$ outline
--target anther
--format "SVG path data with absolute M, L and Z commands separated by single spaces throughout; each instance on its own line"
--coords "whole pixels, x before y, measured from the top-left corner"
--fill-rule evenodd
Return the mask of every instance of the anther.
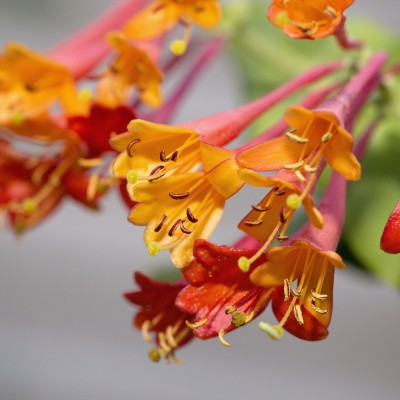
M 192 212 L 190 208 L 187 208 L 186 213 L 187 217 L 190 222 L 194 223 L 198 222 L 198 219 L 194 217 Z
M 225 308 L 225 314 L 227 315 L 232 314 L 237 311 L 237 307 L 233 305 L 230 305 Z
M 287 220 L 287 217 L 285 215 L 285 208 L 281 208 L 279 218 L 280 216 L 280 221 L 283 225 Z
M 302 171 L 296 170 L 295 169 L 294 173 L 297 178 L 302 182 L 304 183 L 306 180 L 306 178 L 304 176 L 301 172 Z
M 173 152 L 170 159 L 172 160 L 170 161 L 176 162 L 178 158 L 178 154 L 179 154 L 177 150 Z
M 284 168 L 290 170 L 295 170 L 303 166 L 304 162 L 304 160 L 302 160 L 300 161 L 292 164 L 288 164 L 284 165 Z
M 337 14 L 336 10 L 331 6 L 327 6 L 324 10 L 324 13 L 328 16 L 332 18 L 336 18 Z
M 147 342 L 151 342 L 151 338 L 149 334 L 149 329 L 151 328 L 151 324 L 152 325 L 150 320 L 146 320 L 143 324 L 141 328 L 143 340 Z
M 285 135 L 291 140 L 299 144 L 303 144 L 308 143 L 309 139 L 305 137 L 304 138 L 299 136 L 294 133 L 290 132 L 286 132 Z
M 258 326 L 263 332 L 267 333 L 272 340 L 279 340 L 283 335 L 283 331 L 282 327 L 278 326 L 277 325 L 273 326 L 269 324 L 264 322 L 260 322 L 258 325 Z
M 270 210 L 272 207 L 272 205 L 267 206 L 253 205 L 251 206 L 254 211 L 263 212 Z
M 132 155 L 131 151 L 133 146 L 141 141 L 140 139 L 135 139 L 128 144 L 130 145 L 128 145 L 126 150 L 129 157 L 132 157 Z
M 332 132 L 328 132 L 326 133 L 322 136 L 321 140 L 323 143 L 327 143 L 331 138 L 333 136 Z
M 303 290 L 300 290 L 292 289 L 291 292 L 294 297 L 299 298 L 302 296 Z
M 225 330 L 223 329 L 221 329 L 218 334 L 218 337 L 221 343 L 222 344 L 226 347 L 230 347 L 230 345 L 224 338 Z
M 290 298 L 290 284 L 288 279 L 286 277 L 284 280 L 284 301 L 287 302 Z
M 276 196 L 281 196 L 285 194 L 286 192 L 286 190 L 284 189 L 279 190 L 279 187 L 275 187 L 277 188 L 274 188 L 274 192 Z
M 303 325 L 304 323 L 304 319 L 302 314 L 301 307 L 299 304 L 296 304 L 293 309 L 294 315 L 297 321 L 300 325 Z
M 182 219 L 179 225 L 180 229 L 182 232 L 183 233 L 187 234 L 191 234 L 192 231 L 188 230 L 184 225 L 184 221 Z
M 160 160 L 161 162 L 165 162 L 169 161 L 169 158 L 166 157 L 165 152 L 164 150 L 161 150 L 160 155 Z
M 165 167 L 160 165 L 160 166 L 155 167 L 150 173 L 150 178 L 148 180 L 150 181 L 158 179 L 160 179 L 163 175 L 155 177 L 156 178 L 151 178 L 151 176 L 156 174 L 160 172 L 165 169 Z
M 327 299 L 328 297 L 328 295 L 326 294 L 321 294 L 314 291 L 314 289 L 312 289 L 311 292 L 312 296 L 317 300 L 318 300 L 322 301 Z
M 279 235 L 277 238 L 278 241 L 281 242 L 285 242 L 289 240 L 289 236 L 283 235 Z
M 188 196 L 189 198 L 190 193 L 188 192 L 183 193 L 179 194 L 176 194 L 172 192 L 169 193 L 170 198 L 174 199 L 175 200 L 182 200 L 187 198 Z
M 159 350 L 155 348 L 151 348 L 148 352 L 148 356 L 150 360 L 156 363 L 158 363 L 159 362 L 161 358 L 161 354 Z
M 176 230 L 180 225 L 182 221 L 183 220 L 179 219 L 177 220 L 176 220 L 174 224 L 171 227 L 168 233 L 169 236 L 172 237 Z
M 166 214 L 163 214 L 159 223 L 154 230 L 154 232 L 159 232 L 161 230 L 165 223 L 167 219 L 167 218 Z
M 252 221 L 244 221 L 244 225 L 252 227 L 250 226 L 258 226 L 262 224 L 262 221 L 260 220 L 256 220 Z
M 192 323 L 186 320 L 185 322 L 186 326 L 193 330 L 202 326 L 206 324 L 207 320 L 207 318 L 205 318 L 195 323 Z
M 320 314 L 325 314 L 329 311 L 326 309 L 322 309 L 316 306 L 315 303 L 315 299 L 312 299 L 311 302 L 311 306 L 313 310 Z
M 304 168 L 305 171 L 311 173 L 315 173 L 317 171 L 318 167 L 312 167 L 309 165 L 305 165 Z

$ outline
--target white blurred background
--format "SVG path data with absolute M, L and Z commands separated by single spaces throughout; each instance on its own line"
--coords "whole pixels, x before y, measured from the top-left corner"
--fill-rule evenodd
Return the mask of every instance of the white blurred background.
M 139 332 L 131 329 L 132 307 L 121 298 L 121 292 L 133 289 L 132 274 L 135 269 L 151 272 L 155 260 L 147 256 L 141 240 L 142 230 L 126 222 L 127 212 L 115 194 L 106 199 L 102 214 L 91 213 L 71 203 L 64 204 L 54 216 L 18 241 L 10 233 L 0 232 L 0 400 L 128 400 L 225 399 L 238 400 L 245 397 L 293 399 L 320 398 L 325 400 L 348 399 L 400 399 L 400 296 L 389 287 L 352 269 L 338 271 L 335 287 L 335 310 L 328 340 L 318 343 L 309 343 L 296 340 L 288 334 L 279 342 L 273 342 L 252 324 L 228 336 L 232 346 L 229 350 L 215 341 L 197 341 L 179 351 L 178 355 L 185 360 L 183 366 L 154 364 L 147 360 L 147 344 L 143 343 Z M 39 50 L 44 50 L 66 36 L 111 4 L 111 0 L 0 0 L 0 39 L 2 43 L 12 40 L 20 41 Z M 198 82 L 178 116 L 178 121 L 195 118 L 240 104 L 241 98 L 234 71 L 226 59 L 216 63 Z M 360 0 L 352 8 L 353 15 L 375 18 L 398 30 L 399 0 Z M 231 231 L 220 231 L 214 239 L 226 242 L 233 237 Z M 235 208 L 229 207 L 224 222 L 235 216 Z M 262 320 L 275 321 L 269 312 L 263 315 Z

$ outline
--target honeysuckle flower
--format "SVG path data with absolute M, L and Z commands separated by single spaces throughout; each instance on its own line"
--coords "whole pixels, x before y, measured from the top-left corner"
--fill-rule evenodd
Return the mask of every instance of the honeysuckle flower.
M 244 325 L 256 317 L 267 307 L 271 291 L 255 285 L 251 282 L 248 274 L 243 274 L 237 267 L 238 259 L 242 257 L 250 257 L 257 251 L 240 247 L 248 245 L 248 239 L 240 241 L 234 247 L 217 245 L 205 240 L 196 240 L 194 248 L 195 261 L 181 271 L 188 283 L 177 296 L 176 305 L 182 310 L 195 316 L 193 323 L 188 324 L 193 330 L 195 336 L 202 339 L 206 339 L 218 336 L 225 347 L 230 345 L 224 338 L 225 333 Z M 251 271 L 265 260 L 265 254 L 252 266 Z M 250 247 L 257 247 L 257 243 L 253 242 Z
M 204 167 L 203 171 L 170 176 L 164 179 L 153 178 L 152 180 L 130 184 L 128 175 L 128 191 L 132 200 L 138 203 L 131 212 L 128 219 L 134 224 L 146 226 L 144 237 L 145 242 L 151 255 L 155 255 L 161 250 L 170 249 L 172 262 L 179 268 L 186 266 L 192 259 L 193 244 L 196 239 L 209 237 L 218 223 L 222 215 L 225 201 L 234 194 L 243 186 L 243 182 L 238 176 L 233 152 L 223 149 L 201 144 L 201 150 Z
M 17 122 L 23 119 L 35 117 L 47 111 L 56 101 L 60 102 L 64 110 L 68 114 L 80 112 L 83 106 L 78 98 L 71 73 L 66 68 L 35 52 L 28 49 L 17 43 L 8 43 L 0 57 L 0 95 L 2 99 L 0 109 L 0 123 Z
M 138 291 L 124 293 L 127 300 L 140 308 L 134 318 L 133 322 L 134 326 L 142 330 L 143 337 L 145 341 L 154 343 L 156 347 L 151 348 L 148 353 L 149 357 L 152 361 L 158 362 L 163 356 L 168 363 L 171 359 L 178 363 L 179 361 L 175 354 L 176 349 L 182 346 L 188 342 L 193 338 L 193 331 L 186 325 L 186 321 L 190 321 L 192 318 L 191 314 L 182 311 L 175 306 L 175 301 L 178 294 L 187 283 L 183 281 L 172 284 L 156 281 L 147 277 L 139 272 L 134 273 L 134 280 L 139 287 Z M 154 338 L 151 337 L 151 333 L 154 333 Z
M 139 90 L 141 100 L 146 104 L 153 107 L 160 107 L 162 100 L 162 96 L 160 87 L 163 77 L 162 73 L 152 61 L 145 51 L 135 47 L 122 35 L 117 33 L 111 33 L 106 36 L 108 41 L 118 54 L 111 64 L 102 75 L 98 83 L 96 95 L 96 101 L 104 105 L 111 107 L 115 107 L 127 103 L 135 87 Z
M 47 118 L 27 120 L 16 124 L 8 126 L 8 133 L 11 137 L 11 142 L 17 142 L 22 138 L 28 138 L 31 144 L 42 147 L 43 151 L 36 154 L 24 154 L 14 151 L 9 141 L 7 145 L 2 146 L 1 157 L 2 163 L 1 186 L 4 191 L 1 203 L 1 208 L 10 221 L 12 226 L 16 232 L 21 233 L 44 219 L 59 203 L 65 196 L 70 196 L 90 208 L 96 208 L 98 199 L 109 187 L 108 179 L 102 179 L 100 174 L 94 181 L 86 168 L 81 166 L 81 160 L 85 153 L 84 146 L 75 133 L 59 126 Z
M 323 170 L 323 166 L 317 171 L 309 172 L 303 175 L 304 181 L 299 180 L 293 171 L 287 170 L 282 170 L 274 176 L 265 177 L 249 170 L 240 170 L 239 175 L 245 182 L 253 186 L 268 187 L 274 188 L 256 205 L 252 206 L 252 210 L 243 218 L 239 225 L 240 229 L 260 242 L 264 242 L 264 246 L 260 250 L 260 252 L 264 251 L 279 232 L 277 239 L 280 241 L 285 241 L 289 239 L 286 235 L 287 228 L 296 209 L 302 204 L 312 224 L 320 230 L 323 225 L 323 217 L 316 207 L 313 200 L 312 195 L 315 186 L 316 180 Z M 250 265 L 257 258 L 260 253 L 257 253 L 253 258 L 249 260 Z
M 395 254 L 400 253 L 400 201 L 399 201 L 390 215 L 384 229 L 381 239 L 380 245 L 382 250 L 386 252 L 391 254 Z
M 289 36 L 297 39 L 301 38 L 314 39 L 324 38 L 335 33 L 341 25 L 344 18 L 344 12 L 355 0 L 274 0 L 268 11 L 268 17 L 272 23 L 285 32 Z
M 368 63 L 345 87 L 340 93 L 331 99 L 324 102 L 312 111 L 298 106 L 289 107 L 285 113 L 285 118 L 287 122 L 293 129 L 284 136 L 245 150 L 237 155 L 238 163 L 247 168 L 259 171 L 267 171 L 280 169 L 286 166 L 296 166 L 295 170 L 299 173 L 317 168 L 323 158 L 330 166 L 349 180 L 356 180 L 360 178 L 361 170 L 359 163 L 352 153 L 353 141 L 352 136 L 345 129 L 347 120 L 354 117 L 350 115 L 352 103 L 373 78 L 380 74 L 380 70 L 387 58 L 386 54 L 378 53 L 370 59 Z
M 123 31 L 129 38 L 138 39 L 149 39 L 157 37 L 169 31 L 178 23 L 182 24 L 185 28 L 185 32 L 183 40 L 173 42 L 171 50 L 176 54 L 180 54 L 184 53 L 190 37 L 191 25 L 195 24 L 205 29 L 214 27 L 219 23 L 221 16 L 220 6 L 218 0 L 157 0 L 137 14 L 123 27 Z
M 347 182 L 342 176 L 334 172 L 319 206 L 325 224 L 321 230 L 308 223 L 293 236 L 289 244 L 272 248 L 266 253 L 267 261 L 252 272 L 250 278 L 253 283 L 268 288 L 276 288 L 272 297 L 272 309 L 280 323 L 274 326 L 264 323 L 260 323 L 260 328 L 270 335 L 272 339 L 279 339 L 283 333 L 282 327 L 301 339 L 313 341 L 327 338 L 332 313 L 334 269 L 345 269 L 342 258 L 335 252 L 342 232 L 345 216 L 345 206 Z M 368 129 L 357 144 L 356 153 L 358 157 L 363 154 L 372 131 Z

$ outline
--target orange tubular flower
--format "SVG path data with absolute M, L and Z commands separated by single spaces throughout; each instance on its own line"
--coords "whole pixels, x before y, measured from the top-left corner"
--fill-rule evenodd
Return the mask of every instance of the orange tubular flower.
M 109 44 L 117 51 L 118 55 L 110 66 L 103 74 L 99 82 L 96 95 L 97 102 L 111 107 L 115 107 L 127 103 L 134 87 L 138 88 L 141 100 L 148 105 L 154 107 L 160 107 L 162 100 L 162 96 L 160 87 L 163 77 L 161 72 L 151 60 L 145 51 L 139 49 L 132 46 L 124 36 L 117 33 L 110 33 L 107 37 Z
M 175 49 L 177 54 L 184 52 L 188 41 L 190 37 L 190 28 L 192 24 L 196 24 L 203 28 L 211 28 L 215 26 L 219 23 L 221 16 L 221 12 L 218 0 L 157 0 L 137 14 L 124 26 L 123 31 L 129 38 L 136 39 L 149 39 L 158 37 L 172 29 L 179 22 L 183 24 L 185 28 L 185 35 L 183 41 L 175 42 L 181 44 Z
M 272 23 L 285 32 L 290 37 L 298 39 L 302 38 L 313 39 L 317 39 L 324 38 L 335 33 L 341 25 L 344 18 L 344 12 L 355 0 L 273 0 L 273 4 L 270 7 L 267 14 Z
M 125 298 L 130 302 L 140 307 L 140 309 L 134 318 L 133 322 L 136 327 L 142 330 L 143 337 L 146 342 L 154 342 L 156 347 L 150 349 L 148 353 L 149 357 L 152 361 L 158 362 L 163 356 L 168 363 L 172 358 L 172 360 L 179 363 L 180 361 L 175 354 L 176 349 L 182 346 L 191 340 L 193 336 L 192 330 L 184 323 L 192 318 L 191 314 L 182 311 L 175 306 L 175 300 L 178 294 L 185 285 L 185 282 L 179 282 L 172 284 L 154 281 L 137 271 L 134 275 L 134 279 L 140 287 L 140 291 L 125 293 Z M 150 333 L 156 333 L 153 340 Z
M 255 250 L 240 248 L 249 244 L 249 237 L 232 247 L 216 245 L 204 240 L 196 240 L 194 250 L 195 260 L 182 271 L 189 284 L 179 294 L 175 304 L 184 311 L 195 315 L 194 323 L 186 324 L 192 328 L 195 336 L 202 339 L 206 339 L 218 336 L 222 344 L 229 346 L 228 342 L 224 339 L 224 334 L 246 324 L 256 317 L 267 307 L 272 290 L 265 289 L 252 283 L 248 274 L 243 274 L 237 267 L 237 260 L 242 257 L 249 257 L 254 254 Z M 253 265 L 252 270 L 265 261 L 265 254 Z M 258 247 L 254 240 L 250 247 Z
M 203 155 L 204 171 L 170 176 L 165 178 L 161 176 L 155 177 L 156 173 L 147 181 L 128 183 L 128 191 L 132 200 L 139 203 L 134 207 L 129 216 L 129 220 L 134 224 L 147 226 L 144 237 L 145 242 L 151 255 L 155 255 L 161 250 L 170 249 L 172 262 L 179 268 L 186 266 L 192 260 L 193 244 L 196 239 L 209 237 L 215 228 L 222 216 L 225 200 L 235 194 L 243 185 L 243 181 L 238 177 L 234 154 L 230 151 L 202 144 L 201 148 Z
M 294 128 L 281 137 L 244 150 L 237 155 L 237 160 L 240 165 L 253 170 L 262 171 L 269 171 L 284 168 L 293 169 L 298 175 L 300 180 L 303 172 L 311 172 L 318 168 L 323 158 L 335 170 L 349 180 L 359 180 L 361 173 L 361 166 L 352 152 L 353 142 L 352 136 L 346 131 L 345 127 L 355 111 L 352 107 L 353 103 L 358 102 L 358 109 L 366 99 L 357 98 L 369 84 L 373 80 L 380 75 L 380 71 L 388 56 L 383 53 L 378 53 L 372 57 L 364 68 L 343 88 L 341 92 L 329 100 L 325 101 L 312 111 L 302 107 L 296 106 L 288 108 L 285 114 L 285 118 L 289 126 Z
M 82 105 L 79 101 L 75 90 L 72 76 L 67 69 L 36 53 L 16 43 L 9 43 L 6 47 L 4 53 L 0 55 L 0 93 L 2 100 L 0 107 L 0 123 L 7 123 L 11 121 L 20 121 L 26 118 L 31 118 L 41 114 L 49 109 L 54 102 L 59 101 L 68 114 L 79 113 L 82 109 Z

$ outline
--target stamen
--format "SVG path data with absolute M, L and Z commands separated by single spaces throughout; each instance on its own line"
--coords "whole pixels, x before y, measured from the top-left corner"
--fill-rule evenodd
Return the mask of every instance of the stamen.
M 226 315 L 232 314 L 237 311 L 237 307 L 234 305 L 230 305 L 226 307 L 225 312 Z
M 318 168 L 317 166 L 315 167 L 313 167 L 309 165 L 305 165 L 304 168 L 305 171 L 310 173 L 314 173 L 316 172 Z
M 174 348 L 178 347 L 178 344 L 175 339 L 173 335 L 173 328 L 172 326 L 168 326 L 166 330 L 166 337 L 167 341 L 172 348 Z
M 317 300 L 322 301 L 326 300 L 328 297 L 328 295 L 327 294 L 323 294 L 315 292 L 313 288 L 311 291 L 312 296 Z
M 285 209 L 283 206 L 280 211 L 280 216 L 279 214 L 280 220 L 280 221 L 283 225 L 287 220 L 287 218 L 285 214 Z
M 272 205 L 267 206 L 253 205 L 251 206 L 254 211 L 263 212 L 267 211 L 272 208 Z
M 304 160 L 301 160 L 297 162 L 292 164 L 288 164 L 284 165 L 284 168 L 290 170 L 295 170 L 302 167 L 304 163 Z
M 296 304 L 293 309 L 294 315 L 296 319 L 300 325 L 304 325 L 304 319 L 302 314 L 301 307 L 299 304 Z
M 180 219 L 178 219 L 171 227 L 168 233 L 168 234 L 171 238 L 180 224 L 181 224 L 182 220 Z
M 91 168 L 99 166 L 102 162 L 102 158 L 95 158 L 91 159 L 79 158 L 77 161 L 78 165 L 84 168 Z
M 324 143 L 326 143 L 332 138 L 333 134 L 332 132 L 328 132 L 326 133 L 322 136 L 321 141 Z
M 208 319 L 206 318 L 203 319 L 195 323 L 190 323 L 190 322 L 186 320 L 185 323 L 189 328 L 193 330 L 198 328 L 206 324 L 206 323 Z
M 166 214 L 163 214 L 159 223 L 154 230 L 154 232 L 159 232 L 162 228 L 167 220 L 167 218 Z
M 159 332 L 158 337 L 158 341 L 159 339 L 160 346 L 163 351 L 168 354 L 169 353 L 173 350 L 168 344 L 166 340 L 165 334 L 163 332 Z
M 182 200 L 187 198 L 188 196 L 189 198 L 190 193 L 188 192 L 183 193 L 179 194 L 176 194 L 172 192 L 170 192 L 169 195 L 172 199 L 177 200 Z
M 263 332 L 267 333 L 272 340 L 278 340 L 282 337 L 284 332 L 283 331 L 282 327 L 278 325 L 273 326 L 269 324 L 264 322 L 259 322 L 258 326 Z
M 163 150 L 161 150 L 160 155 L 160 161 L 165 162 L 169 161 L 169 158 L 166 158 L 165 151 Z
M 190 222 L 194 223 L 198 222 L 198 219 L 194 217 L 190 208 L 187 208 L 186 213 L 187 217 Z
M 260 220 L 255 220 L 253 221 L 244 221 L 244 225 L 251 227 L 252 226 L 258 226 L 262 224 L 262 221 Z
M 131 150 L 133 146 L 141 141 L 140 139 L 134 139 L 133 141 L 128 144 L 130 145 L 128 145 L 126 150 L 129 157 L 131 158 L 133 157 L 131 151 Z
M 160 166 L 155 167 L 150 173 L 150 177 L 147 180 L 151 182 L 152 181 L 157 180 L 164 176 L 165 174 L 166 173 L 160 174 L 158 173 L 162 171 L 166 168 L 165 167 L 160 165 Z
M 182 219 L 180 223 L 179 227 L 180 225 L 180 229 L 183 233 L 187 234 L 191 234 L 192 231 L 188 230 L 184 225 L 184 221 Z
M 315 303 L 315 299 L 312 299 L 311 302 L 311 306 L 313 310 L 320 314 L 325 314 L 329 311 L 326 309 L 322 309 L 316 306 Z
M 336 18 L 337 14 L 336 9 L 331 6 L 330 5 L 328 6 L 324 9 L 324 13 L 329 17 L 333 19 L 334 18 Z
M 171 161 L 176 162 L 178 158 L 178 154 L 179 154 L 177 150 L 176 151 L 175 150 L 171 156 Z
M 291 292 L 294 297 L 299 298 L 301 297 L 303 293 L 303 289 L 300 290 L 292 289 Z
M 228 343 L 224 338 L 225 330 L 223 329 L 221 329 L 218 334 L 218 337 L 222 345 L 224 345 L 226 347 L 230 347 L 229 341 Z
M 303 144 L 308 143 L 309 139 L 306 137 L 302 137 L 295 134 L 291 132 L 286 132 L 285 135 L 291 140 L 299 144 Z
M 301 172 L 302 171 L 296 170 L 295 169 L 294 173 L 297 178 L 302 182 L 304 183 L 306 180 L 306 178 L 304 176 Z
M 289 240 L 289 236 L 285 236 L 279 235 L 277 238 L 278 241 L 280 242 L 284 242 L 288 240 Z
M 146 320 L 143 324 L 141 328 L 143 340 L 147 342 L 151 342 L 151 338 L 149 332 L 149 331 L 151 328 L 152 324 L 150 320 Z
M 277 188 L 274 188 L 274 192 L 276 196 L 281 196 L 285 194 L 286 193 L 286 189 L 279 189 L 279 187 L 275 187 Z
M 286 277 L 284 280 L 284 301 L 287 302 L 290 298 L 290 284 L 288 279 Z

